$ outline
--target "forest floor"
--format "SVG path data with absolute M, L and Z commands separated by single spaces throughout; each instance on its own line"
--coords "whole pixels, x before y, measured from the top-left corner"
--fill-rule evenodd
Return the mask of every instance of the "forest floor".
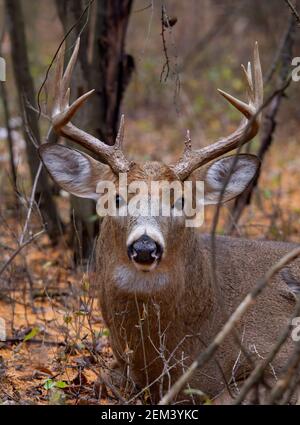
M 104 325 L 98 306 L 92 281 L 93 275 L 73 268 L 71 252 L 63 237 L 58 246 L 52 247 L 47 236 L 43 235 L 21 251 L 0 278 L 0 328 L 5 323 L 6 339 L 0 342 L 0 403 L 20 403 L 31 404 L 66 403 L 70 404 L 119 403 L 130 400 L 133 395 L 112 387 L 106 379 L 104 372 L 108 373 L 112 358 L 112 354 L 109 342 L 109 332 Z M 239 233 L 244 236 L 281 240 L 291 240 L 299 242 L 300 228 L 300 166 L 299 149 L 295 138 L 283 145 L 273 146 L 264 167 L 259 189 L 256 193 L 252 205 L 245 211 L 239 226 Z M 19 216 L 13 208 L 11 199 L 2 200 L 1 210 L 2 230 L 0 236 L 1 265 L 8 261 L 17 246 L 16 240 L 22 229 L 22 224 Z M 131 400 L 132 403 L 147 403 L 147 393 Z M 218 230 L 222 232 L 226 211 L 225 209 Z M 67 202 L 62 199 L 62 208 L 67 209 Z M 213 213 L 212 209 L 206 216 L 206 223 Z

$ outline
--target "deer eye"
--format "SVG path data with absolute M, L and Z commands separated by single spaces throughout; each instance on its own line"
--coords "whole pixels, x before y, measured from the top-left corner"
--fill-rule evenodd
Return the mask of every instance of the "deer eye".
M 177 199 L 174 204 L 173 208 L 177 208 L 175 209 L 182 211 L 184 208 L 184 204 L 185 202 L 184 197 L 181 197 Z
M 116 208 L 119 209 L 123 204 L 124 206 L 125 201 L 123 197 L 121 195 L 117 194 L 115 198 L 115 199 Z

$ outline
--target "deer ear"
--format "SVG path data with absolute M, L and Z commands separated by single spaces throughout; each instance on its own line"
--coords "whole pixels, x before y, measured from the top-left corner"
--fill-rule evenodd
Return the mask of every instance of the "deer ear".
M 228 156 L 215 161 L 204 170 L 199 169 L 192 173 L 193 179 L 204 180 L 204 204 L 206 205 L 218 203 L 224 185 L 227 180 L 229 174 L 231 171 L 231 175 L 222 198 L 222 203 L 226 202 L 236 197 L 244 191 L 256 175 L 260 166 L 260 160 L 255 155 L 245 154 L 240 154 L 236 159 L 236 155 Z M 231 169 L 235 162 L 234 170 Z
M 113 181 L 113 173 L 109 166 L 102 164 L 86 154 L 77 150 L 62 145 L 49 143 L 41 145 L 39 149 L 39 154 L 43 163 L 53 180 L 64 190 L 76 196 L 98 200 L 100 195 L 96 193 L 97 184 L 101 181 L 106 180 Z

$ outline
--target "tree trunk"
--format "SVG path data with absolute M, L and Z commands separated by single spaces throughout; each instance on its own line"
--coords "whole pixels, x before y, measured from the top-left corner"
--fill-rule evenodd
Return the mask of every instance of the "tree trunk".
M 81 31 L 87 19 L 86 15 L 82 16 L 85 2 L 78 0 L 56 0 L 57 11 L 65 33 L 74 25 L 76 25 L 67 40 L 67 54 L 80 33 L 81 39 L 78 61 L 72 80 L 71 95 L 73 99 L 78 97 L 88 90 L 95 88 L 96 92 L 83 108 L 79 110 L 73 121 L 77 125 L 105 142 L 110 144 L 114 143 L 117 132 L 120 107 L 122 96 L 130 76 L 130 71 L 133 67 L 133 60 L 124 54 L 126 31 L 131 8 L 132 0 L 97 0 L 92 7 L 92 12 L 96 18 L 94 22 L 90 19 L 83 32 Z M 98 233 L 100 221 L 92 219 L 96 216 L 95 202 L 72 197 L 71 201 L 73 229 L 72 236 L 76 263 L 89 259 L 93 251 L 95 237 Z
M 98 222 L 92 219 L 96 214 L 94 201 L 71 196 L 71 212 L 70 216 L 71 226 L 71 231 L 70 236 L 74 254 L 74 260 L 77 265 L 87 261 L 90 258 L 93 251 L 94 238 L 98 231 Z M 82 17 L 82 21 L 78 21 L 84 9 L 82 0 L 56 0 L 57 11 L 65 34 L 74 24 L 79 23 L 70 34 L 66 40 L 66 60 L 68 60 L 80 31 L 86 20 L 86 16 Z M 89 90 L 89 68 L 87 56 L 89 32 L 89 26 L 81 35 L 81 40 L 77 63 L 73 73 L 71 85 L 71 101 L 77 98 Z M 91 130 L 88 124 L 88 111 L 89 109 L 88 104 L 79 110 L 73 120 L 74 124 L 82 128 L 87 131 Z M 79 146 L 76 146 L 77 149 L 83 149 Z M 72 146 L 72 141 L 67 143 Z
M 12 184 L 14 192 L 15 192 L 15 196 L 17 196 L 17 176 L 16 172 L 14 156 L 13 143 L 12 132 L 10 122 L 10 113 L 8 105 L 7 91 L 6 90 L 5 83 L 0 83 L 0 91 L 4 110 L 5 124 L 7 132 L 7 138 L 9 154 L 10 164 L 10 172 L 12 180 Z
M 30 73 L 25 32 L 24 19 L 21 5 L 19 0 L 6 0 L 5 4 L 9 22 L 9 30 L 12 46 L 12 52 L 13 70 L 19 97 L 19 105 L 23 120 L 24 136 L 26 144 L 27 157 L 32 181 L 34 181 L 40 162 L 36 147 L 34 146 L 33 139 L 38 145 L 40 142 L 40 134 L 37 116 L 37 113 L 28 106 L 36 107 L 35 94 L 33 81 Z M 61 224 L 55 204 L 52 195 L 50 186 L 47 175 L 44 169 L 39 178 L 35 195 L 35 199 L 39 206 L 43 218 L 44 224 L 52 241 L 56 242 L 61 229 Z
M 125 41 L 127 28 L 132 4 L 132 0 L 98 0 L 97 3 L 95 33 L 93 47 L 93 56 L 90 81 L 93 88 L 96 87 L 96 92 L 91 101 L 91 106 L 90 123 L 97 137 L 109 144 L 114 144 L 118 129 L 120 108 L 124 92 L 129 81 L 134 67 L 134 62 L 133 57 L 125 53 Z
M 17 175 L 15 165 L 13 145 L 13 141 L 12 132 L 10 121 L 10 113 L 7 93 L 6 89 L 5 82 L 0 82 L 0 92 L 2 100 L 4 112 L 5 125 L 7 130 L 7 139 L 9 155 L 10 165 L 10 172 L 12 180 L 12 185 L 14 192 L 17 201 Z M 1 34 L 0 43 L 0 56 L 2 56 L 2 43 L 5 35 L 5 31 L 3 28 L 3 33 Z M 16 205 L 19 203 L 16 201 Z

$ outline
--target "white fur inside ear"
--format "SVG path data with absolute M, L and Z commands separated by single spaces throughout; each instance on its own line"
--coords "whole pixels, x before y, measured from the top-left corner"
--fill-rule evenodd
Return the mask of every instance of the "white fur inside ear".
M 54 145 L 46 149 L 42 154 L 43 161 L 54 180 L 65 190 L 77 196 L 82 197 L 98 200 L 99 195 L 96 194 L 96 186 L 93 181 L 92 176 L 92 163 L 86 156 L 75 150 L 58 145 Z
M 255 175 L 257 170 L 258 164 L 257 160 L 250 156 L 245 155 L 241 155 L 237 161 L 228 183 L 223 197 L 223 201 L 226 201 L 235 197 L 244 191 Z M 220 194 L 222 190 L 228 175 L 235 160 L 234 156 L 230 157 L 226 157 L 214 162 L 208 170 L 206 175 L 205 182 L 208 188 L 205 192 L 205 204 L 214 204 L 218 202 Z

